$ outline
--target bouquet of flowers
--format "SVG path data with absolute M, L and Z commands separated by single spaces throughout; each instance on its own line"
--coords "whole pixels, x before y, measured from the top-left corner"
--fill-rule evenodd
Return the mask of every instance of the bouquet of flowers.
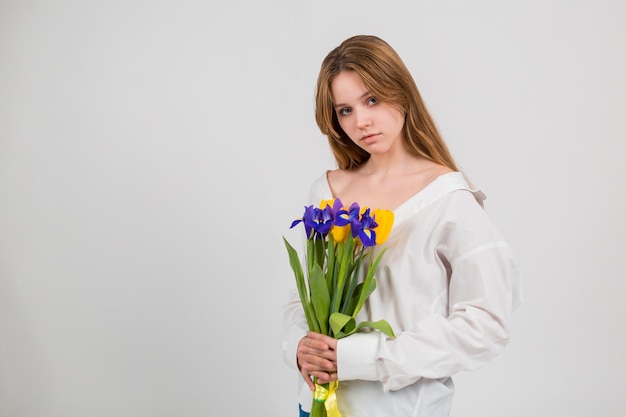
M 295 278 L 300 299 L 306 318 L 309 330 L 339 339 L 350 335 L 365 327 L 378 330 L 391 337 L 395 337 L 391 326 L 384 320 L 373 322 L 367 321 L 356 323 L 356 316 L 376 287 L 375 271 L 386 249 L 381 250 L 375 257 L 372 250 L 374 246 L 383 244 L 390 233 L 394 217 L 393 212 L 388 210 L 362 208 L 355 202 L 348 208 L 344 207 L 340 199 L 322 200 L 320 207 L 306 206 L 302 218 L 293 221 L 291 229 L 302 222 L 307 236 L 306 247 L 305 266 L 301 264 L 297 251 L 284 239 Z M 318 384 L 314 380 L 316 389 L 313 395 L 311 417 L 326 417 L 328 408 L 329 413 L 339 414 L 333 399 L 337 383 Z M 363 281 L 359 279 L 361 268 L 365 268 Z

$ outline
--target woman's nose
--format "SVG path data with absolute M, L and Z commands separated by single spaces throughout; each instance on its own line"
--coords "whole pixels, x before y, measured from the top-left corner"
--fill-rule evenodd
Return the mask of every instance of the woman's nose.
M 371 118 L 369 112 L 366 110 L 361 110 L 357 112 L 357 127 L 360 128 L 364 128 L 370 125 L 371 125 Z

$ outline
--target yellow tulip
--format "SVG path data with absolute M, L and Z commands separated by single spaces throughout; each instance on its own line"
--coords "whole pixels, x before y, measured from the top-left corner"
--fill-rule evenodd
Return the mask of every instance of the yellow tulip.
M 394 215 L 393 211 L 381 209 L 375 209 L 372 211 L 372 215 L 375 219 L 375 221 L 378 225 L 375 230 L 376 230 L 376 245 L 380 245 L 384 243 L 387 239 L 391 231 L 394 219 Z
M 348 225 L 342 226 L 334 226 L 332 227 L 330 232 L 332 236 L 334 241 L 338 243 L 341 242 L 345 243 L 346 242 L 351 229 L 349 223 Z
M 321 210 L 325 209 L 328 204 L 332 209 L 335 199 L 333 198 L 334 199 L 325 200 L 321 200 L 319 207 Z

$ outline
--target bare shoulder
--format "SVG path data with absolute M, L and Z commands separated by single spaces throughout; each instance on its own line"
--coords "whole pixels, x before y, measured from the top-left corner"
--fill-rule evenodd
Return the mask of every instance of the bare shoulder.
M 446 166 L 437 163 L 432 161 L 428 161 L 425 165 L 424 174 L 426 174 L 427 182 L 429 182 L 440 176 L 454 171 Z
M 402 184 L 402 188 L 412 188 L 415 193 L 442 175 L 443 175 L 454 171 L 448 167 L 424 158 L 416 158 L 413 164 L 407 165 L 407 169 L 398 176 L 395 181 Z
M 340 191 L 346 188 L 354 179 L 354 172 L 349 170 L 339 169 L 334 170 L 327 172 L 327 178 L 329 185 L 335 196 L 342 193 Z
M 395 178 L 394 183 L 398 186 L 396 192 L 406 198 L 419 192 L 439 177 L 448 173 L 453 172 L 453 170 L 445 166 L 429 160 L 423 160 L 419 163 L 414 165 L 413 169 L 409 169 L 401 175 Z
M 329 182 L 332 181 L 334 181 L 341 177 L 345 175 L 345 170 L 340 169 L 336 169 L 334 170 L 328 170 L 327 173 L 327 178 Z

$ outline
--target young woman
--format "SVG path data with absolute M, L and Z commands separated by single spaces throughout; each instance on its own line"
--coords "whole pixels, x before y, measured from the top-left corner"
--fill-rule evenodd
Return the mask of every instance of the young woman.
M 307 409 L 311 402 L 312 378 L 317 376 L 319 382 L 340 381 L 336 395 L 342 417 L 449 416 L 454 389 L 451 376 L 460 371 L 478 368 L 501 352 L 508 340 L 512 313 L 521 300 L 518 269 L 510 249 L 483 210 L 484 194 L 473 188 L 459 171 L 425 106 L 411 75 L 396 52 L 385 41 L 373 36 L 356 36 L 346 40 L 324 58 L 318 78 L 316 98 L 316 122 L 328 139 L 339 169 L 326 172 L 311 185 L 309 204 L 319 205 L 321 200 L 339 198 L 347 205 L 357 201 L 361 206 L 393 210 L 395 218 L 393 228 L 384 246 L 387 250 L 377 271 L 377 287 L 360 314 L 359 320 L 388 320 L 397 337 L 389 338 L 377 331 L 358 333 L 339 340 L 308 331 L 296 291 L 285 307 L 285 337 L 283 343 L 285 359 L 302 373 L 301 408 Z

